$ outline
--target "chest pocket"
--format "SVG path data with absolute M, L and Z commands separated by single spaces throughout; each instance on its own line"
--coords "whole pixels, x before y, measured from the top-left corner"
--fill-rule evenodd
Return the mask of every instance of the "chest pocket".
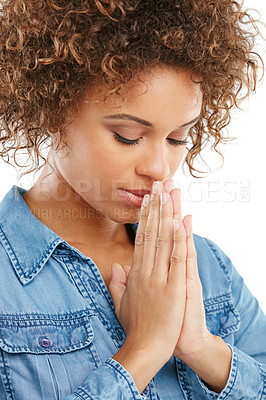
M 2 380 L 6 383 L 6 390 L 12 391 L 14 398 L 24 399 L 33 398 L 37 400 L 49 398 L 49 400 L 59 399 L 72 393 L 87 377 L 90 370 L 94 370 L 99 365 L 99 358 L 94 343 L 94 332 L 90 320 L 92 316 L 89 309 L 77 312 L 57 315 L 33 314 L 1 315 L 0 324 L 0 347 L 2 351 L 2 358 L 5 364 Z
M 240 316 L 238 312 L 235 308 L 230 294 L 222 296 L 204 301 L 207 328 L 213 334 L 219 336 L 225 339 L 229 344 L 233 344 L 229 337 L 232 333 L 238 330 L 240 326 Z
M 34 354 L 51 353 L 63 353 L 79 349 L 89 345 L 93 341 L 94 334 L 88 317 L 78 318 L 73 318 L 73 315 L 69 314 L 61 316 L 29 315 L 9 316 L 6 320 L 3 316 L 0 325 L 0 347 L 5 351 L 11 353 L 30 353 Z

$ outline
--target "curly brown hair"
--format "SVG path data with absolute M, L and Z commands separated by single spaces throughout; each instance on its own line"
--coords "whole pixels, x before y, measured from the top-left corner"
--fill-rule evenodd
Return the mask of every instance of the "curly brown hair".
M 169 66 L 175 68 L 187 68 L 200 77 L 203 99 L 201 118 L 189 133 L 192 143 L 185 160 L 192 175 L 194 170 L 193 161 L 207 142 L 214 141 L 212 148 L 221 155 L 216 145 L 229 139 L 222 135 L 230 120 L 230 113 L 233 107 L 239 107 L 241 100 L 255 90 L 258 79 L 258 68 L 263 65 L 261 57 L 254 51 L 255 37 L 259 34 L 258 21 L 250 14 L 250 10 L 243 10 L 243 3 L 236 0 L 55 0 L 0 0 L 0 129 L 1 157 L 9 164 L 9 151 L 14 151 L 13 157 L 17 166 L 16 151 L 26 149 L 32 161 L 32 168 L 21 176 L 40 168 L 40 159 L 47 161 L 41 153 L 41 145 L 52 146 L 56 133 L 62 139 L 71 114 L 88 89 L 96 82 L 103 82 L 108 85 L 109 93 L 119 93 L 122 86 L 139 73 L 157 66 Z

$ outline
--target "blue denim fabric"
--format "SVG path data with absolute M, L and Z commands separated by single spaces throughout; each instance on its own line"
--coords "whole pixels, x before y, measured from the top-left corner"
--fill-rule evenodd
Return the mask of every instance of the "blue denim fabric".
M 13 186 L 0 205 L 0 400 L 81 400 L 128 400 L 146 398 L 151 400 L 256 399 L 266 399 L 266 318 L 228 257 L 210 240 L 194 235 L 197 252 L 199 272 L 202 284 L 207 325 L 212 334 L 221 336 L 233 352 L 231 372 L 226 386 L 220 395 L 208 389 L 197 375 L 182 362 L 173 356 L 150 382 L 145 395 L 140 395 L 132 378 L 125 368 L 112 358 L 124 342 L 125 334 L 115 314 L 113 302 L 97 267 L 91 258 L 85 256 L 58 236 L 34 216 L 23 199 L 24 189 Z M 135 233 L 139 224 L 132 224 Z

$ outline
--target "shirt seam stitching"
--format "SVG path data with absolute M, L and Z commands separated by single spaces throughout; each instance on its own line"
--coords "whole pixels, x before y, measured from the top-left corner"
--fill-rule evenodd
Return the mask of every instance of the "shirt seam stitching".
M 226 267 L 226 266 L 222 260 L 217 253 L 217 250 L 213 245 L 207 238 L 203 238 L 206 242 L 210 248 L 215 257 L 218 262 L 220 266 L 224 272 L 229 282 L 229 284 L 231 284 L 231 280 L 229 272 Z
M 112 363 L 112 360 L 107 360 L 106 363 L 107 364 L 113 368 L 118 372 L 119 372 L 120 376 L 121 374 L 122 376 L 126 381 L 132 394 L 134 397 L 135 400 L 136 398 L 136 397 L 133 390 L 132 391 L 131 384 L 128 379 L 126 375 L 121 371 L 120 370 L 117 366 Z M 131 376 L 132 380 L 134 379 Z M 128 370 L 127 373 L 129 374 Z M 123 368 L 122 365 L 121 367 Z
M 10 400 L 15 400 L 13 394 L 12 384 L 11 381 L 7 363 L 5 359 L 3 351 L 0 348 L 1 357 L 3 365 L 3 369 L 5 372 L 5 381 L 7 382 L 3 382 L 5 388 L 6 394 L 10 395 Z M 9 393 L 6 392 L 8 391 Z

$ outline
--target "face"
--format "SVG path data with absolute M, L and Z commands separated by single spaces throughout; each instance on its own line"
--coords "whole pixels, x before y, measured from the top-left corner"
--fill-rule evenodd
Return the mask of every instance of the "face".
M 53 154 L 55 167 L 63 179 L 79 201 L 94 211 L 95 215 L 105 217 L 119 223 L 138 223 L 141 197 L 134 195 L 129 191 L 142 191 L 141 195 L 151 190 L 153 181 L 157 180 L 163 182 L 173 177 L 183 158 L 186 150 L 186 140 L 189 130 L 196 122 L 201 112 L 202 96 L 200 85 L 191 81 L 190 72 L 159 69 L 152 72 L 132 81 L 124 87 L 121 93 L 124 99 L 123 103 L 120 96 L 112 95 L 104 102 L 105 88 L 97 87 L 87 93 L 72 123 L 68 126 L 65 139 L 69 148 L 68 152 L 61 150 Z

